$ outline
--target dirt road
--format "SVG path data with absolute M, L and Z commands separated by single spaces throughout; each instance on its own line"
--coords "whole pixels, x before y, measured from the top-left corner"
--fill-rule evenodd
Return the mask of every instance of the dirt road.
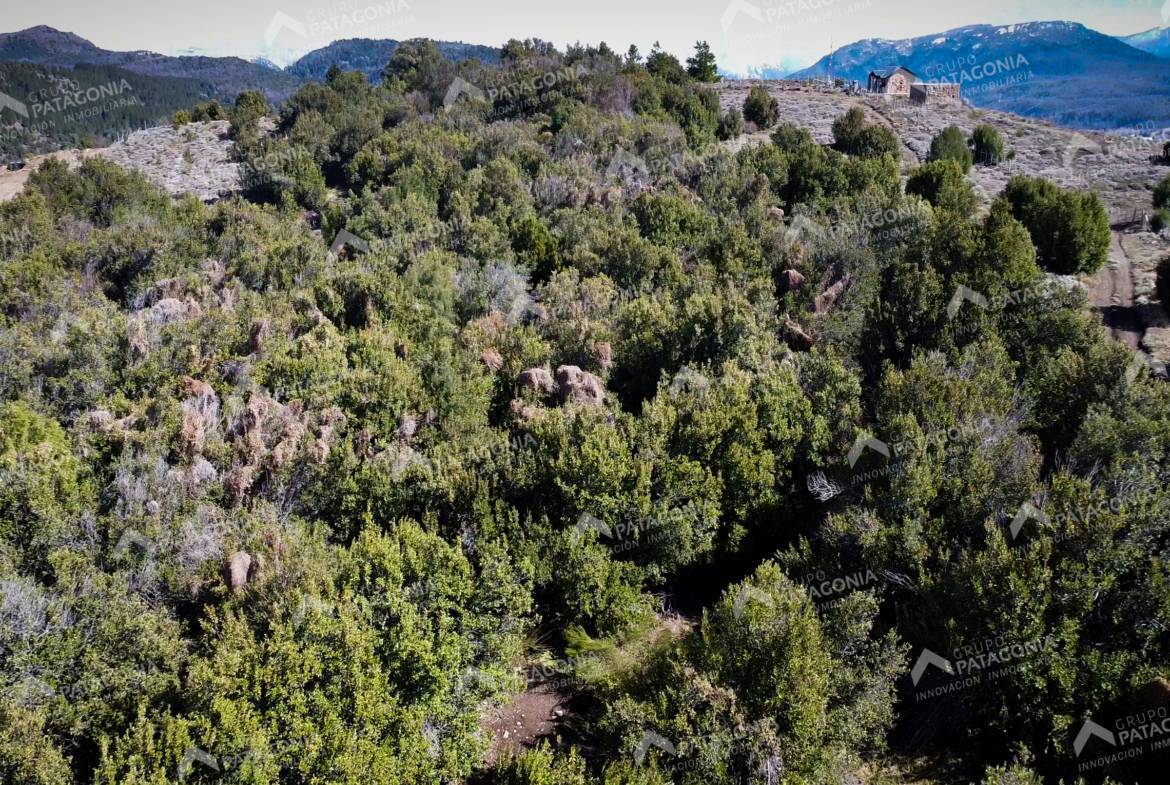
M 1114 229 L 1112 237 L 1109 262 L 1094 277 L 1090 287 L 1090 296 L 1094 307 L 1101 315 L 1103 323 L 1113 338 L 1135 350 L 1139 348 L 1144 330 L 1135 302 L 1133 276 L 1130 258 L 1125 248 L 1123 232 Z

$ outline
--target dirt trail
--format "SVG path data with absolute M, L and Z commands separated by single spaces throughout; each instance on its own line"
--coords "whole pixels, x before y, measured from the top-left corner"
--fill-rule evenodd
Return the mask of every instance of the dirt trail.
M 491 767 L 509 752 L 533 746 L 537 740 L 553 733 L 558 723 L 567 711 L 568 696 L 551 685 L 541 684 L 527 690 L 508 703 L 495 709 L 483 722 L 483 728 L 492 737 L 484 765 Z
M 1135 351 L 1139 348 L 1144 330 L 1135 302 L 1133 277 L 1130 258 L 1125 248 L 1122 231 L 1113 230 L 1109 263 L 1095 275 L 1090 287 L 1090 296 L 1094 307 L 1101 315 L 1103 323 L 1113 339 L 1125 344 Z

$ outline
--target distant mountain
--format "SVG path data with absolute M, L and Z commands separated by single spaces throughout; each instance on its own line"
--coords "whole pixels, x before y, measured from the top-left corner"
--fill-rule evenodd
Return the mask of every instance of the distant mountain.
M 18 32 L 0 34 L 0 61 L 23 62 L 57 68 L 71 68 L 79 64 L 113 66 L 146 76 L 186 78 L 197 82 L 202 93 L 208 97 L 233 98 L 240 92 L 249 89 L 261 90 L 270 100 L 280 101 L 295 91 L 301 81 L 296 76 L 235 57 L 169 56 L 147 51 L 120 52 L 103 49 L 76 35 L 45 26 L 39 26 Z
M 1119 37 L 1120 40 L 1133 47 L 1164 58 L 1170 58 L 1170 26 L 1169 27 L 1155 28 L 1129 36 Z
M 19 62 L 0 62 L 0 88 L 9 98 L 0 110 L 0 152 L 5 158 L 66 147 L 102 146 L 135 130 L 164 123 L 180 108 L 192 106 L 202 98 L 199 82 L 189 79 L 147 76 L 114 66 L 81 64 L 67 70 Z
M 173 56 L 146 51 L 121 52 L 102 49 L 84 38 L 46 26 L 39 26 L 17 32 L 0 34 L 0 61 L 21 62 L 66 70 L 78 65 L 113 66 L 143 75 L 193 80 L 202 96 L 231 100 L 243 90 L 258 89 L 274 102 L 285 99 L 307 80 L 322 80 L 330 66 L 336 64 L 348 70 L 359 70 L 377 82 L 382 69 L 401 42 L 394 40 L 357 39 L 339 40 L 305 55 L 284 69 L 261 57 L 250 62 L 241 58 L 209 56 L 192 49 Z M 500 49 L 492 47 L 458 42 L 436 41 L 440 53 L 455 62 L 475 58 L 490 64 L 499 63 Z
M 1074 22 L 1038 22 L 1006 26 L 974 25 L 922 37 L 901 40 L 867 39 L 841 48 L 793 76 L 799 78 L 828 75 L 866 82 L 869 70 L 894 65 L 906 66 L 925 81 L 949 81 L 961 84 L 963 97 L 975 105 L 1003 110 L 1080 128 L 1159 127 L 1170 126 L 1170 62 Z
M 390 39 L 369 39 L 356 38 L 335 41 L 327 46 L 308 53 L 284 69 L 289 73 L 305 79 L 323 80 L 331 65 L 335 64 L 346 70 L 360 70 L 373 82 L 380 81 L 382 70 L 401 42 Z M 439 50 L 449 61 L 458 62 L 470 59 L 478 59 L 486 64 L 498 64 L 500 60 L 500 50 L 494 47 L 458 42 L 435 41 Z

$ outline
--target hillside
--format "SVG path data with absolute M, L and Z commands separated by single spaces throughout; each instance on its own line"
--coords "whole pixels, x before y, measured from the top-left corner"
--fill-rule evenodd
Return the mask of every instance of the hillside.
M 380 81 L 382 69 L 401 42 L 390 39 L 371 39 L 355 38 L 335 41 L 327 46 L 308 53 L 284 69 L 289 73 L 304 79 L 323 80 L 331 65 L 335 64 L 344 69 L 361 71 L 373 82 Z M 487 64 L 498 64 L 500 57 L 499 48 L 458 42 L 435 41 L 439 51 L 453 63 L 475 58 Z
M 883 100 L 814 82 L 709 83 L 664 51 L 640 61 L 603 46 L 555 47 L 512 44 L 506 62 L 453 64 L 423 45 L 394 59 L 382 86 L 348 73 L 303 86 L 273 117 L 248 100 L 225 120 L 148 129 L 100 151 L 43 158 L 0 207 L 0 775 L 4 785 L 937 785 L 1161 784 L 1170 758 L 1163 727 L 1170 708 L 1170 387 L 1133 347 L 1131 261 L 1168 255 L 1170 243 L 1118 211 L 1147 207 L 1170 167 L 1151 161 L 1142 139 L 1079 133 L 995 110 Z
M 203 97 L 201 86 L 195 80 L 169 77 L 153 77 L 107 65 L 80 65 L 67 69 L 52 68 L 28 63 L 0 62 L 0 88 L 8 95 L 26 99 L 0 110 L 0 153 L 12 156 L 66 147 L 106 144 L 135 129 L 156 125 L 168 118 L 178 108 L 192 105 Z
M 1121 37 L 1118 39 L 1131 46 L 1164 58 L 1170 58 L 1170 27 L 1151 28 L 1143 32 L 1128 36 Z
M 190 79 L 198 84 L 199 90 L 208 96 L 231 98 L 244 90 L 259 90 L 271 100 L 284 100 L 302 81 L 295 76 L 235 57 L 169 56 L 147 51 L 122 52 L 103 49 L 76 35 L 45 26 L 39 26 L 17 32 L 0 34 L 0 61 L 17 61 L 59 68 L 71 68 L 79 64 L 114 66 L 146 76 Z
M 1170 125 L 1170 62 L 1073 22 L 1038 22 L 1007 26 L 975 25 L 905 40 L 868 39 L 842 47 L 810 67 L 792 75 L 792 79 L 825 76 L 832 67 L 833 76 L 865 82 L 870 69 L 893 65 L 905 65 L 925 81 L 959 82 L 966 100 L 977 106 L 993 108 L 1080 128 L 1162 127 Z

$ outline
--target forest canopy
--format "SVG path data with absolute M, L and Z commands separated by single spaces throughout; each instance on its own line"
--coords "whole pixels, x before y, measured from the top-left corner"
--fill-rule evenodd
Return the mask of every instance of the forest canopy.
M 745 107 L 720 107 L 705 43 L 685 65 L 657 47 L 649 53 L 510 41 L 499 66 L 447 62 L 429 41 L 404 42 L 386 65 L 382 85 L 337 68 L 275 108 L 251 93 L 226 108 L 246 191 L 213 204 L 169 197 L 141 176 L 92 157 L 73 169 L 50 160 L 0 212 L 0 778 L 23 785 L 208 783 L 821 784 L 889 781 L 900 760 L 945 759 L 965 782 L 1155 782 L 1168 761 L 1158 752 L 1085 766 L 1126 745 L 1078 735 L 1164 712 L 1169 697 L 1170 388 L 1101 330 L 1082 289 L 1052 274 L 1099 267 L 1103 208 L 1095 196 L 1018 178 L 988 205 L 978 205 L 963 172 L 1003 153 L 987 138 L 969 154 L 952 132 L 902 187 L 897 139 L 856 113 L 840 117 L 831 147 L 775 115 L 764 95 Z M 541 743 L 510 752 L 489 724 L 494 711 L 554 692 L 564 720 Z M 771 132 L 765 141 L 732 149 L 745 119 Z

